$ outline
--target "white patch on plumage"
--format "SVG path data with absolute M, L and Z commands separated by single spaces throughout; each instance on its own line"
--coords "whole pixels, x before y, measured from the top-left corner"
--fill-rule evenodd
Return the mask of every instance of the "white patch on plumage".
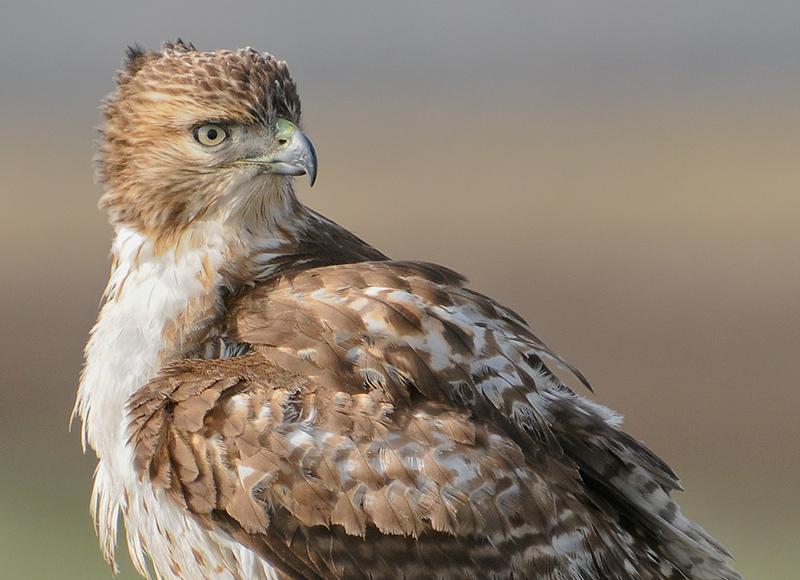
M 446 320 L 460 328 L 464 333 L 469 335 L 472 339 L 475 353 L 481 353 L 485 351 L 487 345 L 485 335 L 486 335 L 487 323 L 486 318 L 471 305 L 467 304 L 456 307 L 448 306 L 436 306 L 431 308 L 431 312 L 437 317 Z
M 106 300 L 86 348 L 87 365 L 83 374 L 75 410 L 84 418 L 84 438 L 102 456 L 115 457 L 125 437 L 125 425 L 122 414 L 125 401 L 159 369 L 159 353 L 165 346 L 162 336 L 165 326 L 185 310 L 190 300 L 208 292 L 196 275 L 204 269 L 203 261 L 207 259 L 217 269 L 224 261 L 221 238 L 214 230 L 218 227 L 209 224 L 208 243 L 201 248 L 179 252 L 177 248 L 168 249 L 160 255 L 154 255 L 154 243 L 146 237 L 124 226 L 119 228 L 113 248 L 116 264 L 106 291 Z
M 83 439 L 94 448 L 99 460 L 92 496 L 92 510 L 105 557 L 114 565 L 117 523 L 121 510 L 124 514 L 129 551 L 137 570 L 148 576 L 147 555 L 153 559 L 158 577 L 171 580 L 237 580 L 232 571 L 246 565 L 253 573 L 252 579 L 276 579 L 273 568 L 247 549 L 223 535 L 210 533 L 165 498 L 162 490 L 156 491 L 149 482 L 143 482 L 134 471 L 132 449 L 127 444 L 125 405 L 131 395 L 156 374 L 160 367 L 159 354 L 166 346 L 162 334 L 164 328 L 184 310 L 191 300 L 208 291 L 197 275 L 204 270 L 204 260 L 216 271 L 225 261 L 220 225 L 211 223 L 202 231 L 207 243 L 194 249 L 179 245 L 156 255 L 153 241 L 127 227 L 119 227 L 113 248 L 116 264 L 106 291 L 106 300 L 86 348 L 87 364 L 83 373 L 75 411 L 83 420 Z M 200 566 L 191 547 L 206 556 L 208 567 Z M 216 562 L 226 562 L 229 568 L 220 572 L 209 568 Z M 182 572 L 173 574 L 176 562 Z

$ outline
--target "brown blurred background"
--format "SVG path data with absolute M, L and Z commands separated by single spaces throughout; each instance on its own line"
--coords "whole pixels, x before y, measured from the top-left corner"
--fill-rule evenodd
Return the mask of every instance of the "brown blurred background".
M 309 2 L 140 2 L 133 6 L 98 1 L 43 1 L 0 6 L 0 200 L 0 578 L 105 580 L 111 575 L 100 554 L 87 511 L 95 457 L 81 454 L 78 425 L 67 431 L 85 343 L 107 275 L 111 231 L 95 204 L 101 190 L 93 184 L 90 161 L 99 100 L 111 90 L 127 44 L 155 45 L 180 36 L 207 50 L 252 45 L 288 60 L 303 97 L 305 128 L 320 154 L 320 176 L 313 190 L 298 184 L 301 199 L 394 256 L 441 262 L 471 277 L 473 286 L 522 313 L 540 337 L 588 375 L 599 400 L 625 414 L 627 429 L 666 459 L 682 478 L 686 491 L 678 497 L 686 512 L 728 546 L 745 578 L 800 578 L 800 300 L 800 4 L 794 2 L 554 3 L 421 2 L 326 5 Z M 137 578 L 121 549 L 122 580 Z

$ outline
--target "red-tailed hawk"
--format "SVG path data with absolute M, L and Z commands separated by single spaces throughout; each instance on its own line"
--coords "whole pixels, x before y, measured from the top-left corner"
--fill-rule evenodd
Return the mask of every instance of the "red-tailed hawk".
M 554 364 L 582 377 L 536 338 L 517 314 L 469 288 L 460 275 L 434 264 L 395 261 L 297 201 L 290 176 L 316 174 L 316 155 L 310 142 L 299 129 L 300 102 L 285 63 L 251 49 L 202 53 L 179 41 L 160 52 L 131 48 L 116 91 L 104 105 L 96 173 L 106 190 L 101 202 L 116 229 L 113 269 L 100 315 L 86 349 L 86 363 L 76 405 L 87 441 L 99 458 L 91 504 L 105 555 L 113 564 L 118 517 L 123 516 L 130 553 L 138 570 L 145 575 L 149 558 L 160 579 L 340 579 L 736 579 L 723 547 L 682 514 L 670 493 L 681 486 L 667 464 L 620 429 L 616 413 L 574 393 L 547 367 Z

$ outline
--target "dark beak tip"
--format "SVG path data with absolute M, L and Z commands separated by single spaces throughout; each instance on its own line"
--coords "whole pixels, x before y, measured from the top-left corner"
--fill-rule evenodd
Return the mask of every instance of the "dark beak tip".
M 317 169 L 316 158 L 312 149 L 312 154 L 308 157 L 304 159 L 298 165 L 307 176 L 309 181 L 309 186 L 312 187 L 316 181 L 317 173 Z
M 301 165 L 308 177 L 309 181 L 309 185 L 311 188 L 315 184 L 317 176 L 317 161 L 316 154 L 312 146 L 309 141 L 310 153 Z

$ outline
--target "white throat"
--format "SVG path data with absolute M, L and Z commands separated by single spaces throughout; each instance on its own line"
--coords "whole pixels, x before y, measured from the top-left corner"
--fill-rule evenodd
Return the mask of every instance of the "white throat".
M 112 250 L 116 260 L 105 293 L 105 301 L 86 348 L 86 360 L 74 412 L 82 418 L 84 448 L 88 442 L 99 458 L 92 498 L 92 510 L 106 559 L 114 565 L 117 523 L 120 512 L 124 515 L 129 551 L 137 570 L 146 575 L 146 552 L 163 572 L 175 561 L 184 569 L 183 580 L 198 580 L 214 575 L 223 580 L 238 578 L 234 572 L 214 572 L 222 559 L 228 563 L 223 567 L 259 580 L 275 578 L 272 567 L 249 550 L 223 535 L 211 534 L 174 506 L 146 480 L 142 480 L 134 469 L 132 450 L 128 444 L 126 405 L 131 396 L 157 374 L 164 365 L 193 353 L 209 332 L 213 333 L 223 311 L 220 290 L 232 283 L 242 283 L 258 273 L 271 270 L 271 260 L 281 256 L 293 229 L 269 227 L 272 221 L 258 218 L 272 209 L 256 203 L 236 216 L 192 224 L 171 247 L 160 248 L 155 240 L 128 226 L 118 226 Z M 183 551 L 173 552 L 172 538 L 162 532 L 167 528 L 178 534 Z M 217 556 L 208 560 L 209 568 L 197 561 L 190 549 Z
M 162 365 L 184 354 L 185 329 L 198 331 L 197 325 L 214 323 L 208 311 L 218 305 L 219 291 L 236 268 L 240 283 L 268 271 L 270 260 L 282 256 L 282 249 L 294 233 L 295 219 L 301 220 L 305 209 L 296 203 L 289 180 L 282 180 L 278 188 L 272 176 L 266 175 L 234 187 L 227 204 L 221 204 L 208 221 L 197 221 L 187 228 L 172 246 L 159 248 L 154 239 L 128 226 L 117 226 L 112 251 L 116 261 L 105 293 L 105 301 L 86 348 L 86 363 L 74 411 L 84 420 L 84 442 L 92 445 L 100 459 L 112 461 L 124 444 L 127 423 L 124 419 L 124 405 L 131 395 L 153 377 Z
M 156 255 L 153 240 L 127 227 L 119 227 L 113 247 L 115 263 L 105 294 L 106 300 L 86 348 L 86 364 L 78 394 L 76 410 L 83 420 L 85 441 L 93 447 L 101 460 L 114 462 L 124 446 L 125 436 L 124 405 L 133 393 L 155 375 L 161 363 L 161 353 L 178 345 L 170 345 L 164 330 L 188 309 L 189 305 L 216 295 L 220 282 L 220 269 L 228 259 L 228 251 L 220 226 L 210 223 L 203 233 L 203 242 L 195 247 L 190 244 L 180 244 Z

